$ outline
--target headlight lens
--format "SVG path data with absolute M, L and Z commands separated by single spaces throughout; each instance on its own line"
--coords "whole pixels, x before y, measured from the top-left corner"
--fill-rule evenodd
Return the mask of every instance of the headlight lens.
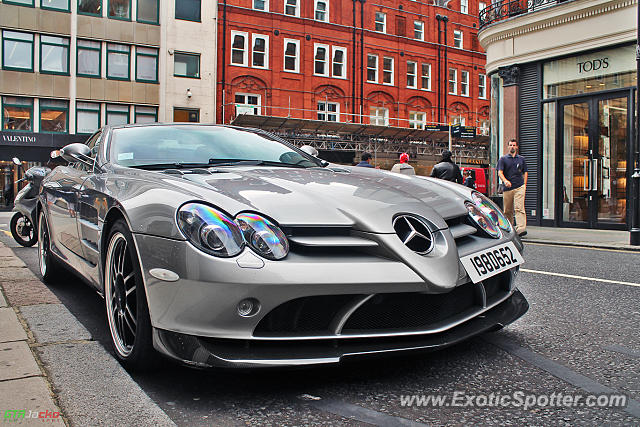
M 286 237 L 280 228 L 267 219 L 252 213 L 243 213 L 236 216 L 236 221 L 248 245 L 258 254 L 268 259 L 277 260 L 284 258 L 288 253 L 289 248 L 288 241 Z
M 203 251 L 216 256 L 225 257 L 231 257 L 237 255 L 243 250 L 244 244 L 243 237 L 236 223 L 225 214 L 209 206 L 196 203 L 188 203 L 181 207 L 178 213 L 177 218 L 178 226 L 190 242 Z
M 510 223 L 501 210 L 492 202 L 486 197 L 480 193 L 476 192 L 472 192 L 472 198 L 476 206 L 497 225 L 503 230 L 510 232 L 512 228 Z
M 469 217 L 486 233 L 491 237 L 496 238 L 500 238 L 501 234 L 500 230 L 496 224 L 482 211 L 474 204 L 470 202 L 466 202 L 465 205 L 469 213 Z

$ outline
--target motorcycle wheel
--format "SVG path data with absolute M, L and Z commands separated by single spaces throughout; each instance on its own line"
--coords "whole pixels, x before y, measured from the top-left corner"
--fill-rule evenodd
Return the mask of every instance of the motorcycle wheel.
M 10 224 L 10 229 L 13 237 L 19 245 L 27 247 L 33 246 L 37 241 L 37 236 L 36 231 L 30 219 L 22 214 L 17 212 L 11 219 Z

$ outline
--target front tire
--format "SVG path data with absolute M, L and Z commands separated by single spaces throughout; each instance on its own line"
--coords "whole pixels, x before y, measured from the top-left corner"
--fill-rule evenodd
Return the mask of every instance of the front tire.
M 10 228 L 12 235 L 16 242 L 25 247 L 31 247 L 37 242 L 37 235 L 33 225 L 28 217 L 18 212 L 10 219 Z
M 104 266 L 104 295 L 107 318 L 113 349 L 117 357 L 126 368 L 132 370 L 149 370 L 157 367 L 159 360 L 159 355 L 154 349 L 152 343 L 152 330 L 141 270 L 137 258 L 132 236 L 124 220 L 117 220 L 112 227 L 109 234 Z
M 38 245 L 38 254 L 39 268 L 43 281 L 47 283 L 55 282 L 60 276 L 62 269 L 58 261 L 52 253 L 51 246 L 50 232 L 44 211 L 41 211 L 39 215 L 38 224 L 38 233 L 37 237 Z

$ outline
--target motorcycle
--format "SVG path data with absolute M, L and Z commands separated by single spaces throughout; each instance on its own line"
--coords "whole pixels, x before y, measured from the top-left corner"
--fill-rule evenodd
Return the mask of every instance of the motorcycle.
M 27 181 L 27 185 L 18 192 L 15 198 L 13 211 L 16 212 L 10 220 L 10 230 L 17 243 L 23 246 L 28 247 L 33 246 L 37 241 L 37 233 L 36 228 L 37 220 L 36 216 L 37 198 L 42 180 L 52 169 L 40 166 L 34 166 L 26 171 L 23 178 L 16 182 Z M 21 168 L 21 161 L 14 157 L 12 160 L 15 165 Z

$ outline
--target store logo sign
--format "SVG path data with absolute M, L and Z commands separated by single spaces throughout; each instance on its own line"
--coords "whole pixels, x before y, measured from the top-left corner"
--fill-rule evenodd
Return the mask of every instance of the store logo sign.
M 34 136 L 18 135 L 2 135 L 2 140 L 3 142 L 24 143 L 35 143 L 36 141 L 36 137 Z
M 577 62 L 578 69 L 578 73 L 590 72 L 594 71 L 603 70 L 609 68 L 609 57 L 603 57 L 605 58 L 589 60 L 582 62 Z

